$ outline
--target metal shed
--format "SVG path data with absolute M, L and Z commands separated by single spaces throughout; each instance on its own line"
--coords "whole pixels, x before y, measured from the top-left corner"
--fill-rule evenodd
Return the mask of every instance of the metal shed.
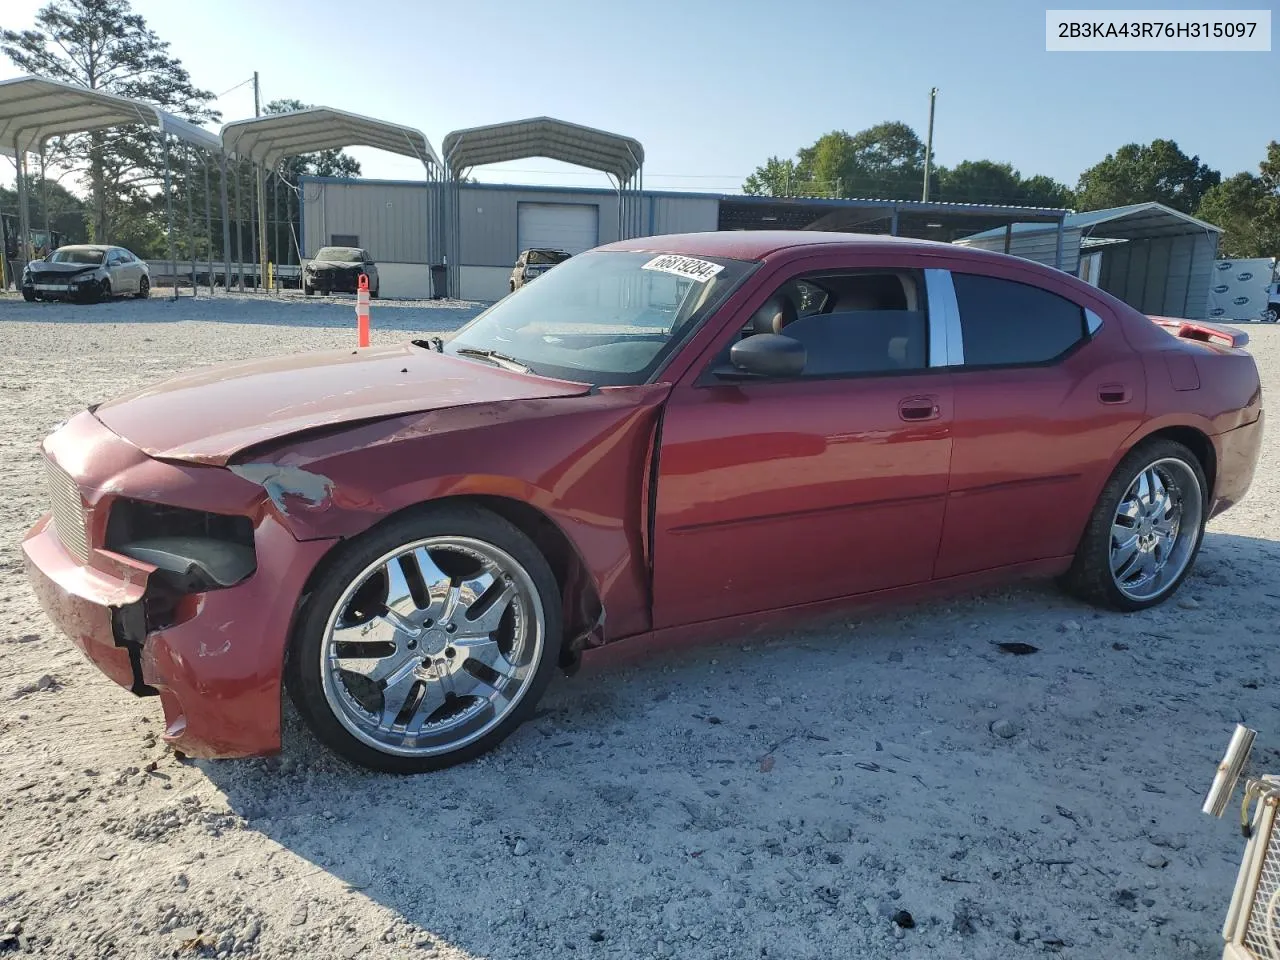
M 1195 318 L 1207 317 L 1210 280 L 1222 229 L 1157 202 L 1150 202 L 1069 215 L 1064 222 L 1065 252 L 1062 266 L 1147 314 Z M 1050 240 L 1043 225 L 1015 224 L 1007 250 L 1015 255 L 1053 265 L 1046 256 Z M 962 245 L 997 250 L 1006 249 L 1005 229 L 990 230 L 956 241 Z

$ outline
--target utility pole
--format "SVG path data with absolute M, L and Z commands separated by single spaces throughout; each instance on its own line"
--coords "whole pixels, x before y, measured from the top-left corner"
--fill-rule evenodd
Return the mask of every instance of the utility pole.
M 261 165 L 255 160 L 254 165 L 256 180 L 256 189 L 258 216 L 258 259 L 259 279 L 255 283 L 256 290 L 260 283 L 265 284 L 269 257 L 267 249 L 267 235 L 265 193 L 265 183 Z M 254 70 L 253 81 L 255 118 L 261 116 L 259 73 Z
M 930 95 L 930 102 L 926 149 L 924 161 L 924 175 L 922 201 L 929 202 L 929 189 L 935 108 L 938 88 L 932 87 Z

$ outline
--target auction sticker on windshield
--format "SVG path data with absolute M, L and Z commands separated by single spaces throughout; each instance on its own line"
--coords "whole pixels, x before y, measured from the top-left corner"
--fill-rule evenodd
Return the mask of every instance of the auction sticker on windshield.
M 664 272 L 687 278 L 697 282 L 706 282 L 710 280 L 723 269 L 723 265 L 691 257 L 676 255 L 661 255 L 644 264 L 642 269 Z

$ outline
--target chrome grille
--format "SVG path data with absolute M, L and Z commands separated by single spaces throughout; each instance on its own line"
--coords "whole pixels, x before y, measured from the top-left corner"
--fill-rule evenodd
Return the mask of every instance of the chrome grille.
M 83 504 L 79 489 L 74 480 L 66 472 L 50 459 L 45 459 L 47 487 L 52 509 L 55 529 L 64 547 L 73 555 L 83 562 L 87 562 L 89 555 L 88 539 Z
M 1272 899 L 1280 889 L 1280 830 L 1276 830 L 1273 824 L 1258 876 L 1258 884 L 1250 909 L 1248 922 L 1243 943 L 1259 960 L 1280 960 L 1280 953 L 1271 948 L 1272 937 L 1280 945 L 1280 898 L 1279 896 L 1272 912 L 1271 938 L 1268 937 L 1267 913 Z

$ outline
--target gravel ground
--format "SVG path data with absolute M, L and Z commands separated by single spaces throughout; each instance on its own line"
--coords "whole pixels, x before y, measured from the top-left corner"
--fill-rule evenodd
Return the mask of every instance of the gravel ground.
M 1211 525 L 1198 565 L 1175 603 L 1137 616 L 1103 614 L 1039 585 L 860 615 L 840 625 L 595 668 L 553 683 L 537 716 L 489 758 L 442 773 L 405 780 L 361 772 L 331 758 L 289 715 L 284 755 L 270 760 L 182 762 L 160 744 L 160 705 L 115 688 L 54 632 L 28 593 L 17 541 L 45 507 L 35 445 L 53 424 L 91 402 L 209 361 L 352 343 L 352 303 L 225 298 L 65 307 L 0 298 L 0 450 L 9 466 L 0 481 L 0 949 L 57 957 L 674 957 L 691 958 L 880 956 L 1002 958 L 1056 952 L 1069 957 L 1214 958 L 1242 846 L 1235 828 L 1199 814 L 1202 796 L 1235 721 L 1259 727 L 1262 742 L 1280 743 L 1275 644 L 1280 601 L 1280 443 L 1271 432 L 1250 498 Z M 478 310 L 474 303 L 376 303 L 374 340 L 450 331 Z M 1253 348 L 1270 389 L 1280 395 L 1280 329 L 1255 327 Z M 1011 657 L 994 643 L 1031 643 L 1038 652 Z M 1280 753 L 1260 749 L 1260 760 L 1280 771 Z

